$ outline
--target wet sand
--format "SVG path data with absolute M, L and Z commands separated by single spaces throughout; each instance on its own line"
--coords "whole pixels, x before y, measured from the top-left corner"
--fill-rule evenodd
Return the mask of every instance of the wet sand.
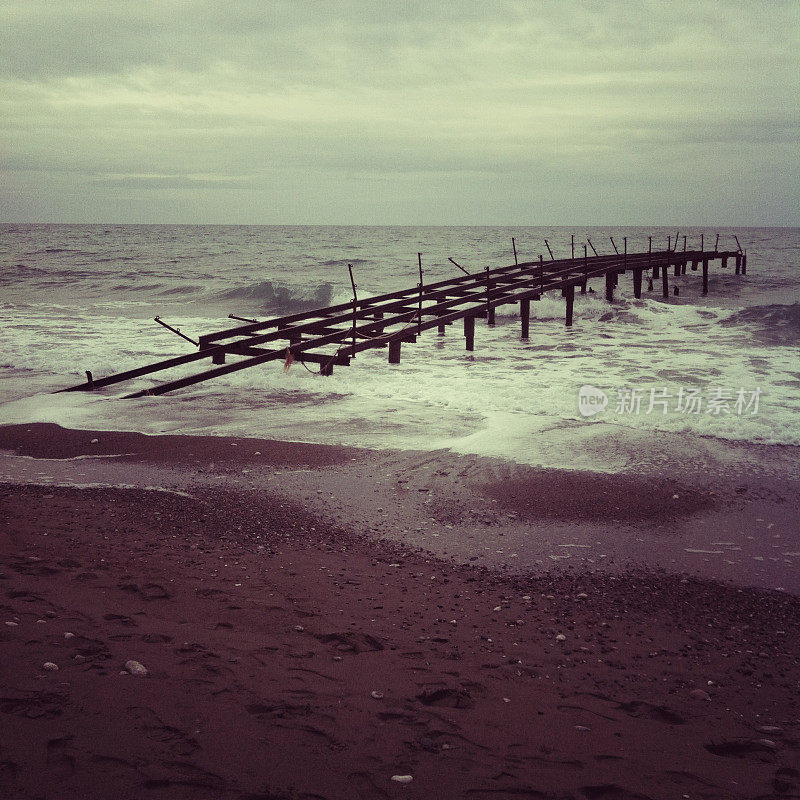
M 65 430 L 48 424 L 1 428 L 0 495 L 0 785 L 6 797 L 301 798 L 747 798 L 800 796 L 800 604 L 795 573 L 798 547 L 795 485 L 790 474 L 747 474 L 617 475 L 539 470 L 447 454 L 389 454 L 243 439 L 164 437 Z M 124 666 L 132 658 L 147 667 L 147 676 L 131 676 Z

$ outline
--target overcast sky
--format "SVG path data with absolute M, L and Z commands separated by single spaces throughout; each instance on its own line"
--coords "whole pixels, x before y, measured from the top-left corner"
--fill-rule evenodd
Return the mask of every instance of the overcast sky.
M 795 0 L 686 0 L 550 1 L 256 0 L 2 0 L 0 12 L 0 221 L 411 224 L 649 224 L 796 225 L 800 182 L 798 125 L 800 4 Z

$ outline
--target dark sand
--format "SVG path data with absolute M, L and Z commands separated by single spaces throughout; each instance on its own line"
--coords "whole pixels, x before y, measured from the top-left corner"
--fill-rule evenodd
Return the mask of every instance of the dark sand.
M 0 796 L 12 798 L 574 798 L 589 800 L 800 797 L 800 608 L 792 553 L 797 547 L 796 497 L 791 479 L 688 480 L 519 469 L 441 454 L 393 455 L 242 439 L 166 437 L 68 431 L 47 424 L 0 428 L 0 447 L 35 459 L 6 456 L 0 498 Z M 129 658 L 147 666 L 146 678 L 122 672 Z M 557 548 L 582 557 L 551 561 Z M 739 557 L 749 545 L 768 555 Z M 408 785 L 391 781 L 397 774 L 414 776 Z M 702 547 L 685 546 L 696 534 Z

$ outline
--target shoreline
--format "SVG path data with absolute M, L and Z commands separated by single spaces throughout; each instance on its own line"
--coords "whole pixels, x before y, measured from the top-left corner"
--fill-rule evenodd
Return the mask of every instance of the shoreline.
M 765 546 L 795 518 L 792 476 L 740 475 L 727 483 L 714 474 L 690 486 L 682 475 L 612 475 L 544 470 L 446 453 L 391 453 L 214 437 L 147 437 L 25 425 L 0 429 L 0 448 L 27 453 L 0 457 L 0 585 L 3 657 L 0 673 L 0 781 L 5 796 L 118 797 L 266 798 L 439 797 L 639 798 L 792 796 L 800 791 L 797 763 L 800 735 L 800 592 L 726 577 L 712 555 L 695 574 L 663 560 L 683 549 L 688 531 L 749 521 L 769 509 L 754 546 Z M 587 554 L 550 561 L 547 550 L 581 552 L 590 535 L 614 553 L 613 564 L 589 563 Z M 145 678 L 124 671 L 131 658 L 148 668 Z M 628 498 L 622 513 L 614 515 L 615 501 Z M 412 775 L 410 784 L 392 781 L 393 775 Z M 538 485 L 541 504 L 530 501 Z
M 66 429 L 49 422 L 0 426 L 0 481 L 71 485 L 163 487 L 190 494 L 197 488 L 226 488 L 246 495 L 266 489 L 293 499 L 330 524 L 365 533 L 372 538 L 426 550 L 434 556 L 520 574 L 557 569 L 622 572 L 632 568 L 652 568 L 745 586 L 777 589 L 800 595 L 800 488 L 793 451 L 772 447 L 711 450 L 699 442 L 692 451 L 666 443 L 655 456 L 629 461 L 641 448 L 639 442 L 620 458 L 629 464 L 625 471 L 601 472 L 579 469 L 542 468 L 494 458 L 441 451 L 387 451 L 240 437 L 166 435 Z

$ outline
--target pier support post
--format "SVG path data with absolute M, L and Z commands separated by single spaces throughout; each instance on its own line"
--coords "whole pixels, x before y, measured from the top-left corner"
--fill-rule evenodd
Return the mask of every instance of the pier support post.
M 401 341 L 398 339 L 394 339 L 389 342 L 389 353 L 388 360 L 390 364 L 399 364 L 401 355 Z
M 686 260 L 685 260 L 681 262 L 681 274 L 685 276 L 687 269 L 687 264 Z
M 669 297 L 668 272 L 665 264 L 661 271 L 662 285 L 662 295 L 665 299 Z
M 738 275 L 740 274 L 741 266 L 741 254 L 736 254 L 735 257 L 735 274 Z
M 573 322 L 574 290 L 574 285 L 570 285 L 565 288 L 566 309 L 565 320 L 565 324 L 567 327 L 571 327 Z
M 583 279 L 581 283 L 581 294 L 586 294 L 587 289 L 588 273 L 588 266 L 587 247 L 584 243 L 584 274 Z
M 333 359 L 330 359 L 329 361 L 321 365 L 320 370 L 320 374 L 327 377 L 333 375 Z
M 634 295 L 636 299 L 641 299 L 642 283 L 642 269 L 634 268 L 633 273 L 633 279 Z
M 466 341 L 466 351 L 474 351 L 474 338 L 475 318 L 469 315 L 464 317 L 464 334 Z
M 726 269 L 728 265 L 728 256 L 722 256 L 721 259 L 721 268 Z
M 692 271 L 697 271 L 698 267 L 698 260 L 694 259 L 692 261 L 691 267 Z
M 521 333 L 521 339 L 529 339 L 529 329 L 530 307 L 530 299 L 522 299 L 520 303 Z
M 614 275 L 610 271 L 605 273 L 605 294 L 606 300 L 610 302 L 613 301 L 614 281 Z
M 290 346 L 296 344 L 300 343 L 302 340 L 302 333 L 293 333 L 290 335 L 289 342 Z
M 680 262 L 675 262 L 674 265 L 674 276 L 677 277 L 681 275 L 681 266 Z
M 225 364 L 226 356 L 225 351 L 217 351 L 212 356 L 212 364 Z
M 446 329 L 446 323 L 442 323 L 440 322 L 437 328 L 438 333 L 439 337 L 445 335 Z
M 705 296 L 708 292 L 708 282 L 709 260 L 706 258 L 704 258 L 702 264 L 702 294 Z
M 741 269 L 741 273 L 742 275 L 746 275 L 747 269 L 747 255 L 745 251 L 742 256 Z
M 658 265 L 654 265 L 652 271 L 652 275 L 653 279 L 658 279 L 659 277 L 660 269 Z
M 495 325 L 495 310 L 491 302 L 492 288 L 492 282 L 490 278 L 490 271 L 488 267 L 486 269 L 486 298 L 487 323 L 490 327 Z

